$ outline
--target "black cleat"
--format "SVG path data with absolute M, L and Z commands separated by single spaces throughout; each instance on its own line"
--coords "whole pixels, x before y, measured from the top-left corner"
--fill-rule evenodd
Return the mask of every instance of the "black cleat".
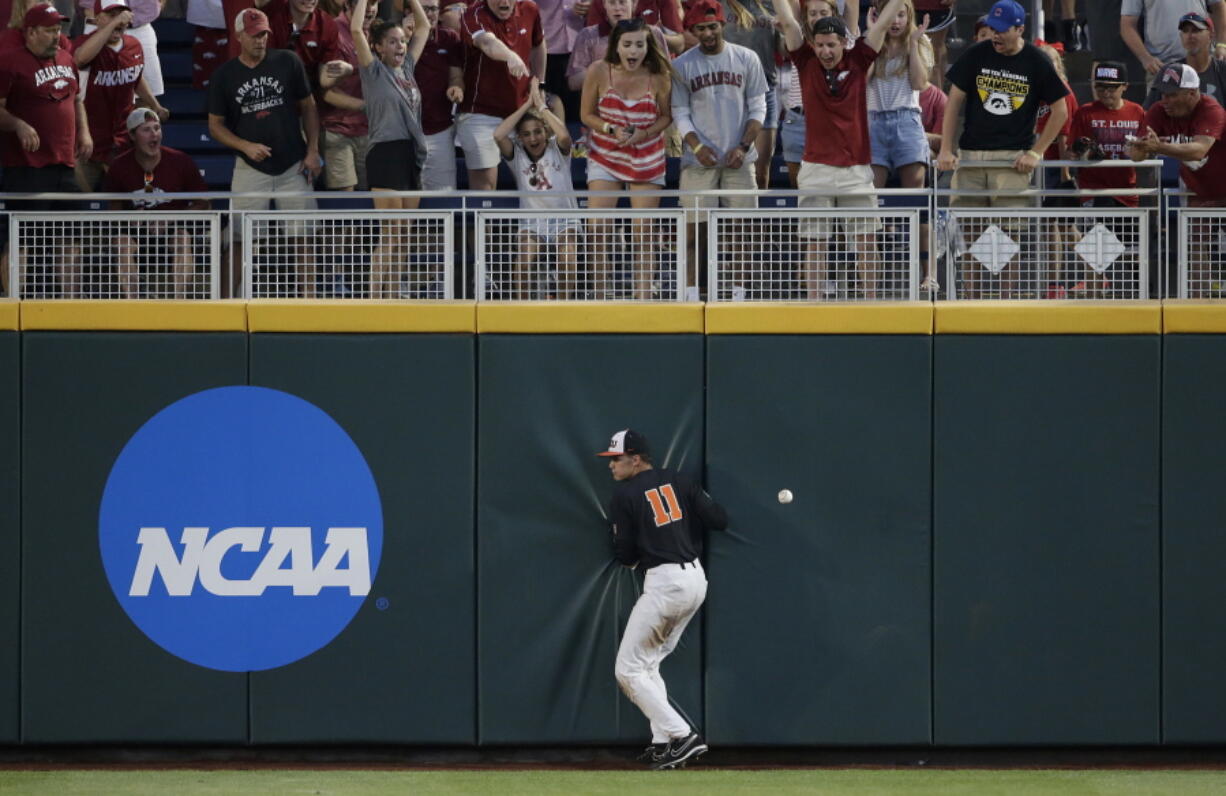
M 672 739 L 662 753 L 654 757 L 651 766 L 652 770 L 664 770 L 684 767 L 686 762 L 694 759 L 708 751 L 708 747 L 702 739 L 696 732 L 692 732 L 688 737 L 676 739 Z
M 643 749 L 645 750 L 634 759 L 638 762 L 651 765 L 662 756 L 667 749 L 669 743 L 662 743 L 654 744 L 654 743 Z

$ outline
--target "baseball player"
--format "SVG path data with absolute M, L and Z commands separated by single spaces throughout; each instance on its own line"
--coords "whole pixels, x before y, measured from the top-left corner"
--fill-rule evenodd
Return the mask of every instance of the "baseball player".
M 662 660 L 674 650 L 681 636 L 706 596 L 707 583 L 700 559 L 703 527 L 721 531 L 727 527 L 727 512 L 696 483 L 674 470 L 653 468 L 648 439 L 632 429 L 615 432 L 607 450 L 596 455 L 609 458 L 609 469 L 618 485 L 611 499 L 609 513 L 617 561 L 629 567 L 641 566 L 645 573 L 644 588 L 631 613 L 616 657 L 615 674 L 620 687 L 651 722 L 652 744 L 644 755 L 652 769 L 673 769 L 708 751 L 705 742 L 669 702 L 666 687 L 659 670 Z

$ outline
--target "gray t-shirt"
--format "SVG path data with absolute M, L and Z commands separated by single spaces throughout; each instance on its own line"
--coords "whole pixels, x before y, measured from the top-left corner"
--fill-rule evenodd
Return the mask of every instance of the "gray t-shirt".
M 1179 19 L 1185 14 L 1195 12 L 1210 18 L 1208 8 L 1219 4 L 1223 0 L 1123 0 L 1121 14 L 1125 16 L 1145 16 L 1145 23 L 1142 37 L 1148 51 L 1164 63 L 1181 59 L 1186 55 L 1180 40 L 1178 27 Z
M 769 88 L 758 55 L 743 46 L 725 42 L 721 53 L 707 56 L 700 47 L 691 48 L 673 61 L 673 88 L 671 98 L 674 119 L 683 138 L 688 132 L 695 132 L 704 145 L 713 147 L 718 158 L 738 144 L 752 113 L 751 104 L 756 104 L 764 112 L 764 96 Z M 688 146 L 683 153 L 682 167 L 697 165 L 697 160 Z M 746 164 L 757 159 L 756 149 L 752 148 L 745 158 Z
M 406 56 L 406 62 L 400 69 L 394 70 L 376 58 L 367 67 L 360 69 L 360 75 L 367 119 L 369 127 L 369 144 L 412 139 L 416 145 L 418 166 L 425 160 L 425 140 L 421 125 L 421 93 L 412 75 L 414 62 Z
M 1201 93 L 1211 97 L 1226 108 L 1226 62 L 1211 58 L 1207 70 L 1199 73 Z M 1145 98 L 1143 105 L 1147 110 L 1160 100 L 1162 96 L 1160 89 L 1154 85 Z
M 753 18 L 752 26 L 747 28 L 740 25 L 738 16 L 734 11 L 729 0 L 721 0 L 727 22 L 724 29 L 724 41 L 743 46 L 755 52 L 759 57 L 769 86 L 774 87 L 777 82 L 777 68 L 775 59 L 778 35 L 774 26 L 774 11 L 770 0 L 737 0 Z

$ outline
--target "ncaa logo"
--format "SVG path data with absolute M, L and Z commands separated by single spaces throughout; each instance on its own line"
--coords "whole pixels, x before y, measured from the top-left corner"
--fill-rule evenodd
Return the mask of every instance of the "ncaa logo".
M 272 389 L 236 386 L 207 390 L 176 401 L 146 422 L 123 448 L 108 478 L 100 509 L 99 540 L 103 565 L 113 592 L 128 616 L 154 643 L 182 659 L 212 669 L 239 672 L 270 669 L 292 663 L 326 646 L 348 625 L 368 595 L 379 564 L 383 536 L 381 504 L 373 475 L 353 440 L 329 415 L 301 398 Z

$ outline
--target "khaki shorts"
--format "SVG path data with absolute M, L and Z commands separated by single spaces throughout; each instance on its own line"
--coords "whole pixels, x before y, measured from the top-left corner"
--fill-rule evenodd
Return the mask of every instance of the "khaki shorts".
M 738 169 L 719 167 L 705 167 L 700 165 L 686 166 L 681 170 L 679 188 L 683 191 L 703 192 L 720 189 L 756 190 L 757 186 L 753 163 L 745 163 Z M 744 208 L 757 208 L 756 195 L 716 197 L 712 196 L 692 195 L 680 197 L 680 205 L 688 209 L 721 207 Z
M 455 140 L 456 126 L 452 125 L 440 132 L 425 136 L 426 150 L 426 158 L 421 171 L 422 190 L 454 190 L 456 186 L 457 159 L 455 155 Z
M 986 168 L 973 166 L 975 161 L 1013 161 L 1021 154 L 1022 150 L 978 150 L 961 152 L 958 167 L 953 176 L 951 187 L 955 190 L 1000 190 L 1018 193 L 1031 188 L 1032 175 L 1021 173 L 1010 167 L 996 167 Z M 955 196 L 950 205 L 958 207 L 1031 207 L 1035 205 L 1034 197 L 1011 195 L 993 196 Z
M 311 191 L 311 186 L 296 164 L 279 175 L 268 175 L 250 166 L 241 157 L 237 157 L 230 190 L 235 193 L 252 192 L 294 192 Z M 230 200 L 231 210 L 267 210 L 274 200 L 277 209 L 283 211 L 315 210 L 317 206 L 314 197 L 293 196 L 272 199 L 261 197 L 235 197 Z M 285 225 L 285 235 L 292 237 L 301 237 L 311 233 L 311 223 L 304 220 L 286 220 Z M 242 238 L 242 223 L 236 219 L 231 232 L 233 238 Z
M 325 179 L 327 187 L 332 190 L 346 189 L 355 187 L 359 190 L 366 190 L 368 185 L 366 177 L 366 156 L 369 145 L 367 136 L 348 136 L 330 131 L 323 130 L 322 154 L 325 164 Z
M 872 168 L 867 164 L 848 167 L 840 167 L 802 161 L 798 175 L 798 188 L 803 191 L 840 194 L 836 196 L 802 196 L 797 204 L 801 208 L 859 208 L 877 210 L 878 199 L 874 189 Z M 805 238 L 829 238 L 833 233 L 835 219 L 819 218 L 815 219 L 803 219 L 798 226 L 798 236 Z M 845 219 L 840 222 L 846 234 L 865 235 L 874 233 L 881 228 L 880 220 L 875 216 L 862 216 Z
M 493 137 L 493 133 L 501 123 L 502 119 L 489 115 L 470 113 L 459 114 L 456 120 L 456 141 L 463 151 L 467 169 L 473 170 L 494 168 L 498 166 L 501 156 L 496 142 Z

